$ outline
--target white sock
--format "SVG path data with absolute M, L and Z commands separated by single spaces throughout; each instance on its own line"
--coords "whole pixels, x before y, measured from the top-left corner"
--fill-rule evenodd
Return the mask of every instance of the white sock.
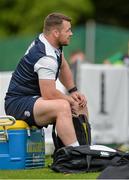
M 77 141 L 76 141 L 73 143 L 66 146 L 73 146 L 74 147 L 79 146 L 79 142 Z

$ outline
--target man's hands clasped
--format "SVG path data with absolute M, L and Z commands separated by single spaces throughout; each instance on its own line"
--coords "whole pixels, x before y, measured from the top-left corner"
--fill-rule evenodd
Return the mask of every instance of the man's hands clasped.
M 73 116 L 78 116 L 80 111 L 84 108 L 86 108 L 87 113 L 88 113 L 87 106 L 87 101 L 85 96 L 81 94 L 77 91 L 70 94 L 72 95 L 70 95 L 72 98 L 71 109 Z

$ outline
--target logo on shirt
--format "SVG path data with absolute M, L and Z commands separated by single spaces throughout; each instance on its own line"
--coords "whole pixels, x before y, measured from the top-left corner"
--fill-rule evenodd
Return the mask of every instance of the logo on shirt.
M 24 114 L 26 117 L 30 117 L 30 112 L 29 111 L 25 111 Z
M 33 96 L 34 99 L 40 96 Z

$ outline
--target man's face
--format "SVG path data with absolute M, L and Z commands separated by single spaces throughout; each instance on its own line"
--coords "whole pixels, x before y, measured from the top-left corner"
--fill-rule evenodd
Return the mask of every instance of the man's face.
M 64 20 L 62 24 L 60 31 L 59 29 L 59 33 L 58 42 L 59 46 L 66 46 L 70 43 L 70 39 L 73 33 L 72 34 L 71 27 L 71 23 L 67 21 Z

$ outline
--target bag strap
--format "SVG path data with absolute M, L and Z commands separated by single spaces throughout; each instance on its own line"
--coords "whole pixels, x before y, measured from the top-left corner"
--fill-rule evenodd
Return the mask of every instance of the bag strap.
M 58 145 L 57 136 L 55 132 L 55 127 L 56 123 L 53 124 L 52 133 L 53 142 L 56 150 L 57 149 L 59 148 Z
M 79 117 L 81 121 L 82 125 L 84 129 L 86 141 L 86 144 L 91 145 L 91 127 L 86 115 L 84 114 L 80 114 Z
M 91 127 L 88 120 L 86 115 L 83 114 L 82 116 L 84 119 L 86 123 L 86 132 L 87 134 L 86 133 L 87 144 L 90 145 L 91 145 Z
M 91 155 L 88 155 L 86 156 L 87 160 L 86 158 L 87 162 L 87 170 L 91 169 L 90 168 L 92 157 Z
M 55 124 L 54 122 L 52 132 L 52 136 L 55 148 L 55 152 L 56 151 L 61 148 L 65 146 L 62 142 L 59 137 L 56 133 L 55 126 L 56 126 L 56 122 Z
M 127 154 L 123 154 L 125 155 L 121 155 L 114 157 L 111 161 L 112 166 L 113 165 L 117 165 L 129 163 L 129 155 Z

